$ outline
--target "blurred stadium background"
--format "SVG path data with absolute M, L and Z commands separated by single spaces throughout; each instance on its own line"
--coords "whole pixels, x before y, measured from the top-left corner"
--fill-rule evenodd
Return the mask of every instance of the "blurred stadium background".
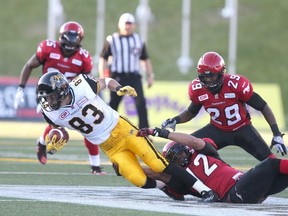
M 61 0 L 63 12 L 63 20 L 59 18 L 54 38 L 58 38 L 57 32 L 62 21 L 75 20 L 81 23 L 85 30 L 85 37 L 83 45 L 93 56 L 97 57 L 102 46 L 100 39 L 104 40 L 105 36 L 117 30 L 118 17 L 124 12 L 129 12 L 137 15 L 136 10 L 141 2 L 148 2 L 151 13 L 148 25 L 147 39 L 149 51 L 153 64 L 157 81 L 181 81 L 187 83 L 196 77 L 195 66 L 199 58 L 204 52 L 212 50 L 219 52 L 224 58 L 229 68 L 229 42 L 230 20 L 221 15 L 227 1 L 223 0 L 204 1 L 198 0 L 191 0 L 190 29 L 190 42 L 188 50 L 188 56 L 193 62 L 192 66 L 187 73 L 181 73 L 176 63 L 181 54 L 181 33 L 182 3 L 186 1 L 144 0 L 85 0 L 81 4 L 76 0 Z M 288 89 L 286 82 L 288 78 L 287 68 L 285 40 L 287 35 L 286 23 L 288 4 L 286 0 L 273 1 L 269 0 L 238 0 L 238 13 L 236 73 L 242 74 L 251 80 L 254 84 L 260 83 L 266 90 L 270 88 L 267 84 L 277 85 L 279 89 L 273 96 L 268 98 L 269 102 L 278 109 L 273 111 L 279 116 L 277 120 L 281 122 L 281 128 L 286 127 L 288 119 L 288 100 L 286 96 Z M 3 90 L 0 99 L 2 112 L 1 118 L 14 112 L 12 108 L 13 99 L 21 69 L 26 61 L 36 50 L 38 43 L 44 39 L 48 38 L 48 1 L 27 0 L 17 1 L 13 0 L 2 3 L 1 24 L 3 30 L 0 37 L 2 42 L 0 65 L 1 70 L 0 77 L 5 84 L 3 77 L 8 76 L 17 77 L 13 81 L 14 87 Z M 99 26 L 96 20 L 99 2 L 104 2 L 105 6 L 104 21 L 104 32 L 96 33 Z M 32 76 L 36 81 L 41 73 L 41 67 L 33 71 Z M 95 58 L 95 75 L 97 75 L 97 58 Z M 180 93 L 186 97 L 186 86 Z M 167 112 L 162 119 L 170 117 Z M 156 83 L 154 90 L 158 91 Z M 176 93 L 169 91 L 169 95 Z M 274 101 L 275 97 L 279 101 Z M 49 37 L 52 37 L 50 32 Z

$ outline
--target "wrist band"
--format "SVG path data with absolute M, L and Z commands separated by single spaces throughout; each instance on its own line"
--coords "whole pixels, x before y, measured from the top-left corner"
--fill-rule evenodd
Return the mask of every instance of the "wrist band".
M 116 91 L 118 91 L 123 87 L 121 85 L 116 87 Z
M 25 88 L 25 84 L 19 84 L 19 87 L 24 89 Z
M 181 120 L 179 116 L 177 116 L 172 119 L 176 120 L 176 122 L 177 124 L 181 122 Z

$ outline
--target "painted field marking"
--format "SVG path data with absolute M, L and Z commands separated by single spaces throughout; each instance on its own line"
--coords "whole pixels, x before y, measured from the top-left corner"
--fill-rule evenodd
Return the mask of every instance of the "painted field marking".
M 75 186 L 35 185 L 0 185 L 0 197 L 6 197 L 42 201 L 65 202 L 85 205 L 102 206 L 106 207 L 150 211 L 176 213 L 185 215 L 204 216 L 210 215 L 217 216 L 229 215 L 238 216 L 257 216 L 280 215 L 288 215 L 288 199 L 280 198 L 270 197 L 262 204 L 251 205 L 247 204 L 240 204 L 212 203 L 208 204 L 198 203 L 198 199 L 190 196 L 184 201 L 173 201 L 161 191 L 157 189 L 142 189 L 134 187 L 117 187 L 83 186 Z M 39 194 L 45 194 L 45 196 L 39 196 Z

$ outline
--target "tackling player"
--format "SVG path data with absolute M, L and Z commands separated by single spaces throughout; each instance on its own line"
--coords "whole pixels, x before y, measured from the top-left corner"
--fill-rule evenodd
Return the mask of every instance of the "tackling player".
M 282 137 L 283 135 L 279 129 L 274 115 L 268 104 L 260 95 L 253 91 L 253 87 L 249 80 L 239 74 L 233 75 L 226 74 L 226 67 L 223 59 L 217 52 L 207 52 L 199 59 L 197 67 L 198 78 L 193 80 L 189 85 L 188 90 L 188 94 L 191 101 L 190 106 L 176 117 L 168 119 L 162 123 L 162 128 L 171 128 L 175 131 L 176 124 L 184 123 L 189 121 L 197 115 L 202 107 L 205 109 L 210 116 L 210 123 L 204 127 L 192 133 L 195 136 L 201 138 L 208 137 L 213 139 L 218 149 L 231 145 L 239 146 L 260 161 L 266 158 L 275 156 L 270 150 L 274 145 L 277 149 L 277 152 L 281 152 L 282 156 L 288 153 Z M 261 112 L 269 125 L 273 133 L 270 149 L 259 133 L 254 127 L 251 122 L 249 111 L 247 109 L 246 104 Z
M 107 155 L 111 162 L 118 165 L 120 174 L 133 184 L 144 189 L 149 188 L 161 188 L 165 186 L 164 182 L 156 181 L 147 177 L 143 171 L 138 160 L 138 157 L 155 172 L 164 172 L 173 176 L 183 184 L 187 185 L 187 187 L 196 189 L 203 197 L 203 201 L 210 201 L 216 196 L 213 191 L 180 167 L 168 162 L 154 146 L 149 139 L 141 137 L 137 137 L 138 128 L 132 124 L 129 120 L 121 116 L 113 109 L 104 102 L 99 95 L 100 91 L 106 88 L 117 93 L 119 96 L 128 95 L 135 97 L 137 96 L 135 89 L 129 86 L 122 86 L 115 80 L 111 78 L 99 79 L 94 79 L 86 75 L 82 74 L 75 78 L 69 84 L 64 75 L 58 72 L 51 72 L 43 75 L 38 82 L 38 91 L 37 98 L 42 107 L 42 113 L 45 120 L 54 127 L 66 127 L 72 130 L 76 130 L 88 140 L 95 145 L 99 145 L 103 152 Z M 54 146 L 58 146 L 57 142 Z
M 222 160 L 218 154 L 216 144 L 209 138 L 197 138 L 192 135 L 176 132 L 170 132 L 166 129 L 154 128 L 156 129 L 142 128 L 137 135 L 143 137 L 150 135 L 157 136 L 172 140 L 165 145 L 163 149 L 163 154 L 170 163 L 175 163 L 181 166 L 192 174 L 213 190 L 219 195 L 218 201 L 232 203 L 261 203 L 269 196 L 280 192 L 288 187 L 288 159 L 268 158 L 264 160 L 244 174 L 240 171 L 232 167 Z M 168 182 L 168 190 L 175 195 L 182 196 L 183 201 L 186 194 L 197 195 L 194 191 L 184 186 L 179 182 L 171 180 L 171 176 L 164 174 L 157 174 L 146 168 L 145 172 L 147 175 L 164 182 Z
M 84 30 L 80 24 L 74 21 L 70 21 L 63 24 L 60 29 L 59 41 L 45 40 L 38 45 L 37 51 L 26 63 L 21 71 L 19 88 L 18 87 L 14 102 L 14 108 L 17 109 L 20 103 L 24 101 L 24 89 L 33 69 L 38 68 L 41 64 L 42 68 L 42 75 L 52 70 L 56 70 L 64 74 L 68 80 L 72 80 L 76 76 L 80 74 L 91 74 L 92 66 L 92 58 L 88 51 L 81 47 L 81 42 L 84 37 Z M 86 139 L 84 139 L 85 146 L 87 147 L 89 154 L 89 159 L 91 167 L 91 173 L 101 175 L 107 174 L 100 169 L 100 158 L 98 146 L 92 144 Z M 37 155 L 38 159 L 41 164 L 46 164 L 47 160 L 45 138 L 51 129 L 51 125 L 48 125 L 43 133 L 37 141 Z

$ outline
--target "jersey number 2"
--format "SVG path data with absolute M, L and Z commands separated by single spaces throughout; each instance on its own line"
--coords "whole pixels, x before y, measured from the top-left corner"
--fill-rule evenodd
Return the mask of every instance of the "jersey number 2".
M 210 176 L 213 172 L 218 166 L 215 164 L 211 164 L 213 165 L 209 166 L 208 160 L 206 156 L 202 154 L 198 154 L 195 158 L 193 163 L 194 163 L 195 166 L 197 166 L 201 165 L 201 161 L 202 161 L 204 173 L 208 176 Z

